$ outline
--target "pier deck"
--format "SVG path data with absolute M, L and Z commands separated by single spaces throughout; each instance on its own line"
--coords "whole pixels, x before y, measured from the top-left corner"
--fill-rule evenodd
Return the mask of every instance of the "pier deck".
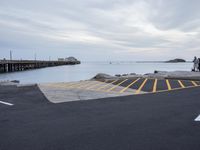
M 49 67 L 65 65 L 71 65 L 80 64 L 80 61 L 45 61 L 35 60 L 37 61 L 33 60 L 0 60 L 0 73 L 5 73 L 10 72 L 21 71 L 33 69 Z

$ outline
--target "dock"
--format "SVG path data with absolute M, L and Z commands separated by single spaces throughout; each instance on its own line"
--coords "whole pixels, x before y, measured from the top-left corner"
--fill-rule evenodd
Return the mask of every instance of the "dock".
M 74 65 L 82 63 L 79 61 L 49 61 L 33 60 L 0 60 L 0 73 L 6 73 L 10 72 L 23 71 L 27 70 L 43 68 L 48 67 L 60 66 L 65 65 Z

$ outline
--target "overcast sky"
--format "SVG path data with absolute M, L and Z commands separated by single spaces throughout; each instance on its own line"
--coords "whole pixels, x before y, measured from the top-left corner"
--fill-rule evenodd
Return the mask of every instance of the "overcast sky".
M 200 0 L 0 0 L 0 59 L 5 57 L 9 59 L 9 51 L 12 50 L 14 59 L 34 59 L 34 53 L 37 53 L 37 59 L 48 59 L 50 55 L 52 60 L 58 57 L 74 56 L 81 60 L 98 61 L 122 60 L 126 61 L 145 60 L 166 60 L 178 57 L 191 60 L 195 54 L 200 57 Z

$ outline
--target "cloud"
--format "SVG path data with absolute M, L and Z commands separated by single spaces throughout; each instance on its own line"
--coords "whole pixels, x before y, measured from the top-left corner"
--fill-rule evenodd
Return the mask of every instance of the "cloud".
M 73 55 L 82 60 L 114 60 L 118 59 L 127 60 L 161 60 L 176 57 L 171 54 L 176 54 L 177 57 L 182 57 L 190 60 L 194 55 L 200 55 L 199 47 L 200 37 L 200 11 L 198 7 L 200 3 L 198 0 L 168 0 L 112 0 L 108 1 L 104 0 L 75 0 L 71 1 L 59 0 L 28 1 L 24 0 L 7 0 L 0 2 L 0 45 L 1 57 L 6 57 L 11 48 L 16 54 L 16 58 L 22 57 L 31 59 L 33 53 L 37 52 L 43 58 L 47 58 L 48 55 L 55 59 L 65 55 Z

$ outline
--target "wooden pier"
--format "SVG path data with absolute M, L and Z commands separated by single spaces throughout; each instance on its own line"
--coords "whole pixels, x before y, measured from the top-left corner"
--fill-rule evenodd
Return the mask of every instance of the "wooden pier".
M 80 64 L 80 61 L 43 61 L 35 60 L 37 61 L 33 60 L 0 60 L 0 73 L 5 73 L 18 71 L 22 71 L 34 69 L 49 67 L 58 66 L 67 65 L 71 65 Z

